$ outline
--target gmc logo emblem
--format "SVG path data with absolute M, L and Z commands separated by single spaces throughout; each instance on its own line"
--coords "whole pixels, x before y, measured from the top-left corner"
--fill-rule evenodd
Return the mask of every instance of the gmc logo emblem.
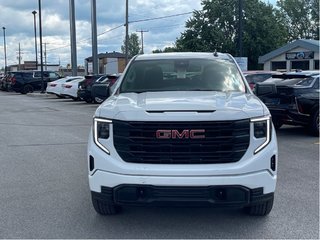
M 205 129 L 194 129 L 190 130 L 182 130 L 182 132 L 180 132 L 177 130 L 157 130 L 156 133 L 156 138 L 159 139 L 204 139 L 205 137 Z

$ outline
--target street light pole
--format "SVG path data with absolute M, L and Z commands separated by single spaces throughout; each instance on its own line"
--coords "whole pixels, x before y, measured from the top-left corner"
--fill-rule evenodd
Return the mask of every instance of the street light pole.
M 6 44 L 5 29 L 7 28 L 3 27 L 2 26 L 3 31 L 4 43 L 4 56 L 5 60 L 4 58 L 5 62 L 5 69 L 4 70 L 6 75 L 7 69 L 7 64 L 6 49 Z
M 37 12 L 35 10 L 31 13 L 34 15 L 34 32 L 35 44 L 35 48 L 36 64 L 36 69 L 38 69 L 38 62 L 37 47 L 37 42 L 36 27 L 36 16 Z
M 128 16 L 128 0 L 126 0 L 126 9 L 125 24 L 126 28 L 125 41 L 125 63 L 127 66 L 129 57 L 128 55 L 128 51 L 129 37 L 129 27 L 128 23 L 129 25 Z
M 98 66 L 99 63 L 98 62 L 97 37 L 97 28 L 96 9 L 96 0 L 92 0 L 91 3 L 91 30 L 92 38 L 91 36 L 92 42 L 92 58 L 93 74 L 97 74 L 99 73 Z
M 40 54 L 41 70 L 41 93 L 44 93 L 44 86 L 43 69 L 43 59 L 42 42 L 42 28 L 41 11 L 41 0 L 38 0 L 39 12 L 39 28 L 40 44 Z

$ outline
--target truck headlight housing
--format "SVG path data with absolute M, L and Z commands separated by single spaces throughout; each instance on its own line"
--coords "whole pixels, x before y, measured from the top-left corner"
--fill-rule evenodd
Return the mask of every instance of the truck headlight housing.
M 253 129 L 254 137 L 257 139 L 265 139 L 265 140 L 256 150 L 255 148 L 254 154 L 258 153 L 260 151 L 264 148 L 270 143 L 271 139 L 271 117 L 269 116 L 266 116 L 262 117 L 250 119 L 253 124 Z
M 101 140 L 106 140 L 109 138 L 110 134 L 110 126 L 112 123 L 112 121 L 107 119 L 101 118 L 94 118 L 93 129 L 93 135 L 94 141 L 97 146 L 108 154 L 110 154 L 110 152 L 101 142 Z

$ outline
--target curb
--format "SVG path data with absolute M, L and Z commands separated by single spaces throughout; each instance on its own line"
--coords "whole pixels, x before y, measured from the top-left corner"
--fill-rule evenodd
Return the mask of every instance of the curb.
M 36 97 L 49 97 L 50 95 L 46 93 L 34 92 L 32 93 L 27 93 L 27 96 Z

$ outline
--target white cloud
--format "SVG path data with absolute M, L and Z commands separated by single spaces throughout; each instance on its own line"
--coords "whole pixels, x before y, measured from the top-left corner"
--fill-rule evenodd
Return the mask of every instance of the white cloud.
M 17 55 L 19 41 L 23 53 L 22 60 L 35 60 L 34 39 L 33 16 L 31 12 L 34 10 L 38 11 L 37 1 L 23 0 L 14 1 L 0 0 L 0 21 L 6 28 L 7 54 L 8 64 L 12 64 L 17 63 Z M 47 60 L 51 63 L 58 63 L 60 58 L 61 63 L 65 65 L 70 62 L 70 48 L 69 1 L 65 0 L 47 0 L 42 2 L 42 16 L 43 42 L 47 42 Z M 190 14 L 176 17 L 145 22 L 134 23 L 130 24 L 130 32 L 135 32 L 140 29 L 149 30 L 144 36 L 144 42 L 145 52 L 150 52 L 155 49 L 163 48 L 167 46 L 172 46 L 173 43 L 183 30 L 185 21 L 193 15 Z M 201 0 L 129 0 L 129 21 L 177 14 L 190 11 L 201 8 Z M 77 51 L 78 65 L 82 65 L 86 57 L 91 56 L 91 11 L 90 0 L 75 0 L 76 12 Z M 97 0 L 97 12 L 98 34 L 125 23 L 125 0 Z M 99 52 L 114 51 L 119 51 L 123 42 L 125 31 L 124 27 L 119 28 L 98 37 Z M 0 33 L 0 67 L 4 66 L 4 59 L 2 39 L 3 35 Z M 37 34 L 39 38 L 39 32 L 37 28 Z M 39 23 L 37 14 L 37 24 Z

